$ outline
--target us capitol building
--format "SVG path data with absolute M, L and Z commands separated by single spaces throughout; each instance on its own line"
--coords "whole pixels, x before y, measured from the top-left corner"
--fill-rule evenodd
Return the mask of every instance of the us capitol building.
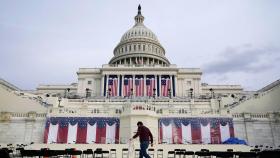
M 248 92 L 243 90 L 241 85 L 211 85 L 201 82 L 202 70 L 198 68 L 179 68 L 168 60 L 165 55 L 167 53 L 155 34 L 144 25 L 144 18 L 139 5 L 137 14 L 134 19 L 135 23 L 133 27 L 123 34 L 120 41 L 113 50 L 114 55 L 111 60 L 100 68 L 80 68 L 77 72 L 77 82 L 69 85 L 39 85 L 35 91 L 24 91 L 1 78 L 0 84 L 0 143 L 27 143 L 34 142 L 40 144 L 44 143 L 51 144 L 124 144 L 137 130 L 136 122 L 141 121 L 150 128 L 157 144 L 220 144 L 232 136 L 244 140 L 250 145 L 257 145 L 261 144 L 275 147 L 280 145 L 280 81 L 278 80 L 257 91 Z

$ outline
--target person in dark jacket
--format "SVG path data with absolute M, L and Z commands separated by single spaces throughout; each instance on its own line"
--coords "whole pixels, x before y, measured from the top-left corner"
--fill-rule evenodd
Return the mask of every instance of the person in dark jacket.
M 140 151 L 139 158 L 143 158 L 143 155 L 146 158 L 150 158 L 150 157 L 147 153 L 147 151 L 146 151 L 149 145 L 149 141 L 151 141 L 151 147 L 153 147 L 153 138 L 152 134 L 149 129 L 145 126 L 143 124 L 140 120 L 137 124 L 138 128 L 137 132 L 130 140 L 137 138 L 139 135 L 140 141 Z

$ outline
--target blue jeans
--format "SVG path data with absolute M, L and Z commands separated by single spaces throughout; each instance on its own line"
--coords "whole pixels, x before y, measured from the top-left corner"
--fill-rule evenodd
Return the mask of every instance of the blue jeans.
M 143 156 L 146 158 L 150 158 L 150 157 L 147 153 L 147 151 L 146 151 L 149 145 L 149 141 L 142 141 L 144 142 L 140 142 L 140 151 L 139 158 L 143 158 Z

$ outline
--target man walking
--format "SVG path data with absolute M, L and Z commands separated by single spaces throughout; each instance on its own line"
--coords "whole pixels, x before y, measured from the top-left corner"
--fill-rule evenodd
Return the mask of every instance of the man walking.
M 137 132 L 130 140 L 137 138 L 139 135 L 140 141 L 140 151 L 139 158 L 143 158 L 143 155 L 146 158 L 150 158 L 150 157 L 147 153 L 147 151 L 146 151 L 149 145 L 149 141 L 151 141 L 151 147 L 153 147 L 153 138 L 152 134 L 149 129 L 145 126 L 143 124 L 140 120 L 137 124 L 138 128 Z

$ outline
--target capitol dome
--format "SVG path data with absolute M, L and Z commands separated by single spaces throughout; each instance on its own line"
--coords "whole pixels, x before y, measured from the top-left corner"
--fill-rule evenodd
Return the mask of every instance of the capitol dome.
M 135 38 L 145 38 L 149 40 L 154 40 L 152 41 L 158 42 L 158 40 L 155 34 L 142 23 L 143 24 L 137 24 L 132 28 L 129 30 L 122 36 L 121 41 L 121 42 Z
M 125 32 L 120 41 L 118 45 L 115 47 L 114 52 L 114 57 L 110 60 L 109 64 L 118 65 L 140 65 L 152 66 L 156 65 L 167 66 L 171 64 L 165 56 L 165 51 L 163 47 L 161 45 L 155 34 L 143 24 L 144 18 L 141 13 L 141 7 L 139 4 L 138 9 L 138 13 L 135 17 L 135 25 L 130 29 L 126 32 Z

